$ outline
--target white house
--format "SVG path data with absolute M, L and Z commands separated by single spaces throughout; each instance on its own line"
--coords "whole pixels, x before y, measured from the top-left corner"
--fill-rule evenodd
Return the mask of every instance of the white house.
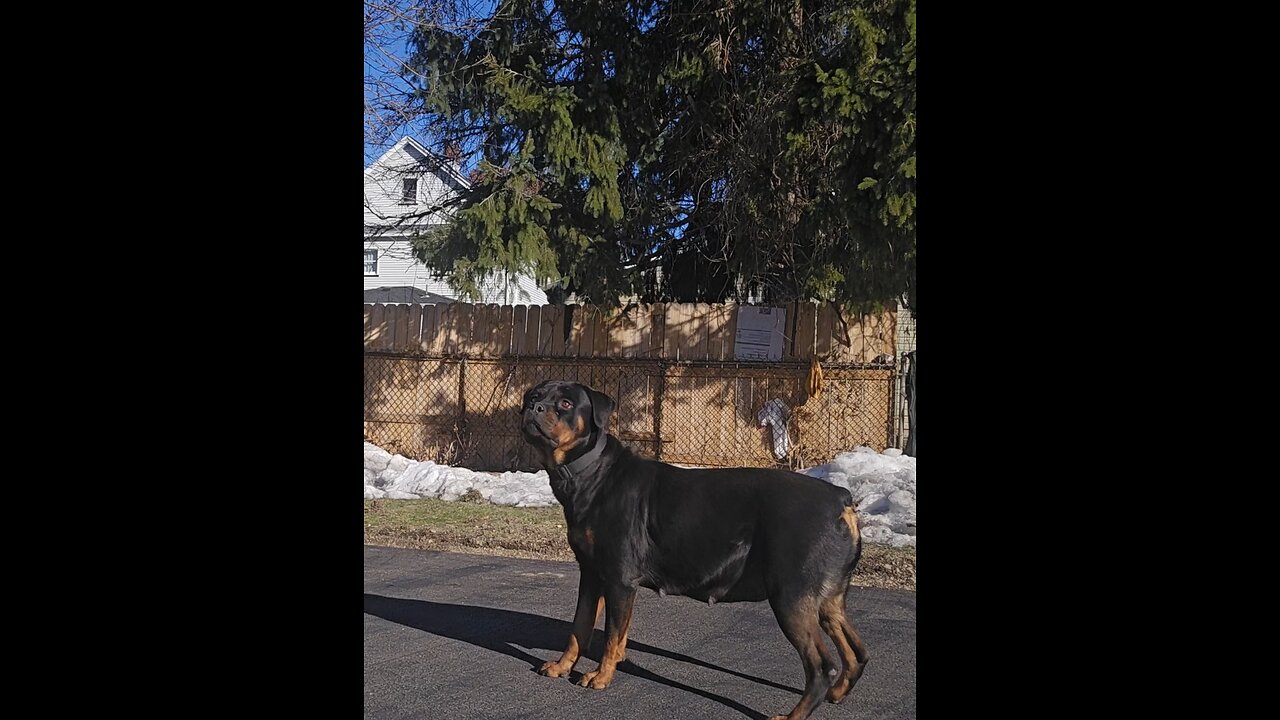
M 415 232 L 444 223 L 447 211 L 441 205 L 469 184 L 455 163 L 428 150 L 412 138 L 405 137 L 365 169 L 364 194 L 365 256 L 365 302 L 433 303 L 454 301 L 457 295 L 444 280 L 433 279 L 429 270 L 412 256 L 409 239 Z M 495 277 L 483 285 L 481 302 L 503 304 L 547 304 L 546 294 L 530 276 Z

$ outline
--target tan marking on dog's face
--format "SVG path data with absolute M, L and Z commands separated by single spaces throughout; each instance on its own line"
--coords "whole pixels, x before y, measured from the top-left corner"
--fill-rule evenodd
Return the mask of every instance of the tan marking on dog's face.
M 564 464 L 567 455 L 576 445 L 585 440 L 588 435 L 585 420 L 581 414 L 575 414 L 571 425 L 562 419 L 557 421 L 552 427 L 550 434 L 558 445 L 552 450 L 552 458 L 556 465 Z
M 594 424 L 593 414 L 594 408 L 589 398 L 588 389 L 580 384 L 565 381 L 549 380 L 542 383 L 526 392 L 522 404 L 522 432 L 524 439 L 538 451 L 542 458 L 544 467 L 550 470 L 567 462 L 569 454 L 589 440 Z

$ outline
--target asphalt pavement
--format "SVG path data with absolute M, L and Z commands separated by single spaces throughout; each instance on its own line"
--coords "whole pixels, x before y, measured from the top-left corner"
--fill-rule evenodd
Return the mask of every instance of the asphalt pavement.
M 780 631 L 767 603 L 721 603 L 711 606 L 684 597 L 661 597 L 642 589 L 636 601 L 625 661 L 607 690 L 590 690 L 572 684 L 582 672 L 597 668 L 604 634 L 597 628 L 590 649 L 569 679 L 540 677 L 535 670 L 546 660 L 558 658 L 569 636 L 578 578 L 576 564 L 366 546 L 364 566 L 365 656 L 365 717 L 374 720 L 413 718 L 563 720 L 567 718 L 634 720 L 661 718 L 763 720 L 794 708 L 804 684 L 799 656 Z M 811 717 L 815 720 L 907 720 L 915 718 L 915 592 L 854 587 L 848 597 L 849 617 L 867 645 L 871 656 L 867 669 L 847 699 L 839 705 L 823 703 Z

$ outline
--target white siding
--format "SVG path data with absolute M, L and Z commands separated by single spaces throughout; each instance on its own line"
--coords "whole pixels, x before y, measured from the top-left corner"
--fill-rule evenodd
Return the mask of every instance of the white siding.
M 425 266 L 413 259 L 409 243 L 405 240 L 378 239 L 366 241 L 365 248 L 377 248 L 379 257 L 378 276 L 364 276 L 364 290 L 385 287 L 409 286 L 447 297 L 456 298 L 458 294 L 443 280 L 435 280 Z M 547 297 L 531 277 L 520 275 L 506 283 L 503 278 L 493 278 L 482 285 L 483 298 L 479 302 L 505 304 L 547 304 Z
M 443 280 L 435 280 L 424 266 L 413 259 L 408 240 L 402 237 L 416 228 L 441 224 L 445 221 L 444 213 L 437 212 L 391 229 L 376 229 L 376 226 L 393 226 L 396 218 L 430 209 L 453 192 L 447 170 L 436 167 L 438 161 L 421 153 L 415 143 L 405 137 L 365 171 L 365 248 L 378 248 L 378 275 L 364 277 L 364 288 L 409 286 L 451 298 L 457 295 Z M 507 304 L 547 304 L 546 296 L 531 277 L 521 275 L 508 282 L 503 278 L 492 279 L 482 286 L 483 302 Z M 405 176 L 418 177 L 417 205 L 401 203 L 403 182 Z
M 433 172 L 416 160 L 402 145 L 391 151 L 365 172 L 364 195 L 364 221 L 367 226 L 390 225 L 399 217 L 425 211 L 438 203 L 452 192 L 445 178 L 438 172 Z M 417 205 L 406 205 L 401 202 L 404 177 L 417 177 Z M 418 224 L 437 224 L 445 220 L 439 212 L 415 221 Z

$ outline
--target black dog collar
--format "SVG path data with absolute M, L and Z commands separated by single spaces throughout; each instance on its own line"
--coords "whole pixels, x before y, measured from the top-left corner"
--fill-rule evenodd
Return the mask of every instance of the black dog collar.
M 607 432 L 601 429 L 594 445 L 587 453 L 570 463 L 558 466 L 555 471 L 562 480 L 569 481 L 595 463 L 600 457 L 604 450 L 607 443 Z

